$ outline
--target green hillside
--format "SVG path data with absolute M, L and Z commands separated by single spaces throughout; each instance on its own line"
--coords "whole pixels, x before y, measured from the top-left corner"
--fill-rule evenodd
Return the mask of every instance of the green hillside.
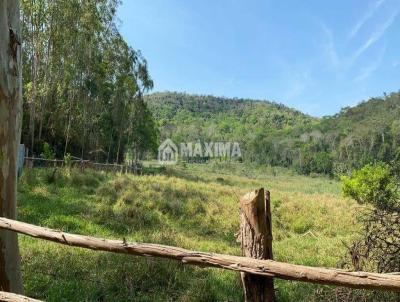
M 332 174 L 345 172 L 352 168 L 359 167 L 373 161 L 390 161 L 399 153 L 400 133 L 400 93 L 394 93 L 365 101 L 352 108 L 344 108 L 338 114 L 320 119 L 312 117 L 280 104 L 270 102 L 245 99 L 236 99 L 165 92 L 152 94 L 145 97 L 149 107 L 161 128 L 161 139 L 172 138 L 175 142 L 190 141 L 239 141 L 244 160 L 268 165 L 292 167 L 305 174 L 315 173 Z
M 294 127 L 311 125 L 316 119 L 281 104 L 265 101 L 258 101 L 247 99 L 231 99 L 222 97 L 208 96 L 192 95 L 181 93 L 155 93 L 145 97 L 150 109 L 161 126 L 162 136 L 167 137 L 172 137 L 178 141 L 191 139 L 195 140 L 199 139 L 210 140 L 230 140 L 235 139 L 244 140 L 251 137 L 256 132 L 272 130 L 281 130 L 288 131 Z

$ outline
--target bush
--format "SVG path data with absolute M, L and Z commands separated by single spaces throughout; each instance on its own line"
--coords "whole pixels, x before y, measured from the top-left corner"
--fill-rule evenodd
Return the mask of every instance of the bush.
M 362 239 L 354 243 L 349 249 L 349 255 L 351 259 L 352 266 L 357 269 L 361 269 L 365 266 L 373 266 L 379 272 L 391 272 L 400 270 L 400 234 L 399 230 L 400 218 L 400 211 L 399 200 L 397 167 L 395 163 L 391 166 L 383 163 L 379 163 L 374 165 L 368 165 L 357 171 L 355 171 L 351 177 L 342 177 L 344 195 L 353 198 L 361 204 L 368 204 L 373 206 L 372 211 L 367 212 L 362 218 L 364 225 L 364 235 Z
M 354 172 L 351 177 L 344 176 L 341 178 L 343 186 L 342 188 L 345 196 L 353 198 L 360 204 L 371 204 L 377 208 L 383 210 L 392 210 L 399 206 L 398 201 L 399 195 L 397 189 L 398 184 L 392 174 L 390 167 L 387 164 L 381 163 L 373 165 L 368 165 L 361 169 Z

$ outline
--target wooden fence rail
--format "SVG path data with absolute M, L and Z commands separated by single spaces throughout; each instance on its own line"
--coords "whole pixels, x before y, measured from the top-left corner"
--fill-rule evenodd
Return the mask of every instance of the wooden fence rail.
M 73 159 L 69 164 L 71 167 L 80 168 L 82 171 L 88 168 L 95 170 L 102 171 L 114 172 L 129 173 L 140 174 L 142 171 L 142 167 L 133 165 L 120 164 L 108 163 L 104 163 L 92 162 L 91 160 L 87 160 Z M 36 166 L 45 167 L 62 167 L 66 164 L 64 160 L 58 159 L 48 159 L 32 157 L 24 157 L 25 165 L 29 168 L 38 167 Z
M 166 258 L 179 261 L 185 264 L 196 265 L 202 267 L 214 267 L 262 276 L 321 284 L 342 286 L 362 289 L 383 290 L 400 292 L 400 276 L 391 274 L 383 274 L 363 272 L 352 272 L 338 269 L 313 267 L 284 263 L 271 260 L 262 260 L 245 257 L 194 251 L 176 247 L 163 245 L 142 243 L 127 243 L 123 241 L 104 239 L 67 233 L 60 231 L 37 226 L 5 218 L 0 218 L 0 228 L 51 241 L 66 245 L 96 250 L 141 256 Z
M 40 302 L 42 301 L 38 300 L 30 298 L 20 295 L 12 293 L 0 291 L 0 301 L 3 302 Z

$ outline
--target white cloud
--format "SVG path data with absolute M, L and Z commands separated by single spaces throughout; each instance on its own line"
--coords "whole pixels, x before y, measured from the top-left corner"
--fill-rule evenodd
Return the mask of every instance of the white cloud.
M 386 0 L 378 0 L 372 5 L 366 13 L 356 24 L 351 30 L 349 33 L 348 38 L 350 39 L 354 37 L 364 25 L 375 13 L 379 8 L 385 1 Z
M 337 54 L 335 46 L 332 32 L 328 27 L 323 24 L 322 25 L 322 29 L 327 38 L 327 41 L 325 45 L 325 51 L 329 60 L 331 66 L 336 69 L 339 67 L 340 60 Z
M 361 82 L 363 81 L 373 74 L 381 65 L 386 51 L 386 47 L 384 47 L 381 51 L 378 57 L 370 64 L 361 69 L 361 71 L 359 75 L 353 80 L 356 82 Z
M 314 81 L 308 71 L 306 71 L 299 73 L 293 70 L 293 79 L 290 86 L 289 87 L 288 91 L 285 93 L 284 98 L 286 100 L 292 100 L 301 95 L 305 92 L 311 87 L 313 86 L 314 82 Z
M 400 10 L 396 10 L 387 20 L 386 22 L 385 22 L 371 34 L 367 41 L 354 53 L 352 57 L 351 62 L 353 62 L 362 54 L 372 45 L 378 41 L 384 35 L 388 28 L 392 25 L 396 18 Z

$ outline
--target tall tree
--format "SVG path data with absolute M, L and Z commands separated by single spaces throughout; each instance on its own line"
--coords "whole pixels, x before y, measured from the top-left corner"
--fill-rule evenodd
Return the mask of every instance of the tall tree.
M 17 153 L 20 140 L 21 130 L 22 105 L 21 55 L 19 1 L 17 0 L 2 0 L 0 3 L 0 216 L 16 219 L 16 209 Z M 20 268 L 20 259 L 17 235 L 13 232 L 2 230 L 0 232 L 0 289 L 4 291 L 9 291 L 18 293 L 22 293 L 23 289 Z
M 22 33 L 23 37 L 24 119 L 22 140 L 37 155 L 42 153 L 45 143 L 50 144 L 59 158 L 68 153 L 86 159 L 120 162 L 124 160 L 124 154 L 129 146 L 129 127 L 132 110 L 132 104 L 140 93 L 152 88 L 152 81 L 148 73 L 146 62 L 139 52 L 129 46 L 117 30 L 116 13 L 120 0 L 75 0 L 63 1 L 41 0 L 21 0 L 23 16 Z
M 143 156 L 145 152 L 152 152 L 154 153 L 157 148 L 158 138 L 158 129 L 152 116 L 152 115 L 143 99 L 140 96 L 131 104 L 130 126 L 128 130 L 129 147 L 131 148 L 131 152 L 136 165 Z

